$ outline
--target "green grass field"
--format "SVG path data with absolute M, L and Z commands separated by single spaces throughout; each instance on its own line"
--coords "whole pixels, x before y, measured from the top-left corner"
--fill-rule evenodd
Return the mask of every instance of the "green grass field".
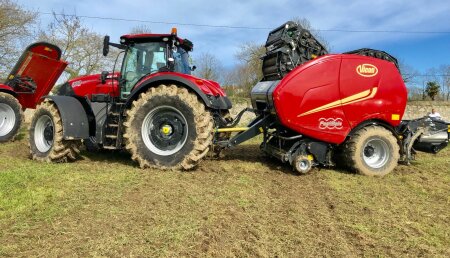
M 268 160 L 260 153 L 256 142 L 241 146 L 227 153 L 225 158 L 218 160 L 206 160 L 193 172 L 173 172 L 138 169 L 127 154 L 118 152 L 85 153 L 79 162 L 67 164 L 43 164 L 29 160 L 27 142 L 23 132 L 19 141 L 0 145 L 0 256 L 141 256 L 259 256 L 263 257 L 340 256 L 407 256 L 450 257 L 450 148 L 445 149 L 437 155 L 420 154 L 413 166 L 400 166 L 391 174 L 383 178 L 371 178 L 336 170 L 316 169 L 308 176 L 296 176 L 290 168 L 274 160 Z

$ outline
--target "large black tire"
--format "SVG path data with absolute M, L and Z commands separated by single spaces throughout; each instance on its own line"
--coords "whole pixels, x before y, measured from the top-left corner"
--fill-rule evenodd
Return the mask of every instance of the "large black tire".
M 345 156 L 347 165 L 353 170 L 361 174 L 369 176 L 383 176 L 393 171 L 393 170 L 397 165 L 399 158 L 399 146 L 395 137 L 390 131 L 380 126 L 368 126 L 360 129 L 349 139 L 344 147 Z
M 23 112 L 22 107 L 16 98 L 10 94 L 6 93 L 0 92 L 0 142 L 5 142 L 13 140 L 17 134 L 21 126 L 23 118 Z
M 140 94 L 139 98 L 133 102 L 131 107 L 127 113 L 127 119 L 124 124 L 125 128 L 124 138 L 126 143 L 126 148 L 131 154 L 134 161 L 138 162 L 141 168 L 180 169 L 193 169 L 208 152 L 213 138 L 213 120 L 209 111 L 205 109 L 205 105 L 199 100 L 195 94 L 191 93 L 185 88 L 174 85 L 161 85 Z
M 81 142 L 78 140 L 63 140 L 63 129 L 61 117 L 56 106 L 53 102 L 46 101 L 38 106 L 33 116 L 29 131 L 29 142 L 31 155 L 32 159 L 45 162 L 66 162 L 76 160 L 79 155 L 79 149 Z

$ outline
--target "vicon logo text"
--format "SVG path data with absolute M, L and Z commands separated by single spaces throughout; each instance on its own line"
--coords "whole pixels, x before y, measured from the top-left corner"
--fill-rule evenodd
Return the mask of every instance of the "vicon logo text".
M 371 64 L 361 64 L 356 67 L 356 72 L 360 75 L 364 77 L 371 77 L 375 76 L 378 72 L 378 68 L 375 66 Z

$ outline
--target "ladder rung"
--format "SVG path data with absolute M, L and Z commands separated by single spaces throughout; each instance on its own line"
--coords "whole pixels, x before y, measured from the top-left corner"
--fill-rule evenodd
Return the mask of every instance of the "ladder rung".
M 117 139 L 117 135 L 106 135 L 105 137 L 107 138 L 116 139 Z
M 117 124 L 108 124 L 108 127 L 119 127 L 119 125 Z
M 118 149 L 114 146 L 103 146 L 104 149 L 113 150 Z

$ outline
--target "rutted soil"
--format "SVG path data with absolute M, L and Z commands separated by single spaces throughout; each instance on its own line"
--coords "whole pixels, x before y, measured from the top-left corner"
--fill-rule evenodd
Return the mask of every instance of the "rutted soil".
M 8 166 L 0 173 L 0 183 L 2 173 L 26 175 L 24 185 L 32 193 L 43 187 L 57 193 L 40 202 L 36 202 L 15 210 L 4 203 L 0 203 L 1 255 L 12 256 L 244 256 L 272 257 L 277 256 L 297 257 L 302 256 L 418 256 L 449 256 L 450 252 L 448 244 L 450 228 L 449 213 L 449 149 L 444 150 L 436 156 L 425 154 L 419 156 L 416 165 L 408 167 L 399 166 L 393 174 L 381 179 L 365 177 L 336 170 L 316 169 L 307 176 L 297 176 L 291 168 L 261 154 L 257 145 L 244 145 L 226 153 L 223 159 L 203 161 L 193 172 L 177 172 L 153 170 L 142 170 L 129 160 L 129 155 L 119 152 L 84 153 L 84 159 L 72 164 L 47 165 L 45 172 L 31 170 L 42 165 L 27 159 L 27 148 L 23 148 L 24 140 L 0 147 L 1 162 L 12 159 L 16 167 Z M 9 192 L 0 190 L 0 195 L 14 202 L 14 196 Z M 9 191 L 20 191 L 13 187 Z M 16 155 L 10 155 L 13 148 Z

